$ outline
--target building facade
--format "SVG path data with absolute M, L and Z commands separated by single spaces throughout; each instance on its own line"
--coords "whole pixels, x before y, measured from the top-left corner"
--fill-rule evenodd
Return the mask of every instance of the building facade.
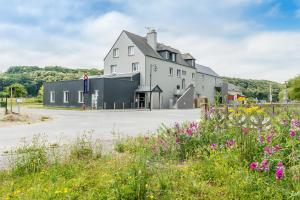
M 125 108 L 152 108 L 156 109 L 161 108 L 193 108 L 194 99 L 200 97 L 207 97 L 212 104 L 218 92 L 224 96 L 226 92 L 223 86 L 223 81 L 221 77 L 210 68 L 196 64 L 196 60 L 190 53 L 182 53 L 177 49 L 166 45 L 157 41 L 157 34 L 155 30 L 150 30 L 145 37 L 140 36 L 123 30 L 104 59 L 104 75 L 100 77 L 90 79 L 90 90 L 84 97 L 84 105 L 93 107 L 93 103 L 96 98 L 97 108 L 120 108 L 119 104 L 126 104 Z M 44 104 L 48 105 L 65 106 L 72 106 L 77 107 L 83 105 L 76 100 L 81 100 L 82 80 L 69 81 L 50 83 L 46 83 L 45 86 Z M 51 99 L 53 95 L 54 90 L 57 100 L 51 103 Z M 106 88 L 107 84 L 115 88 Z M 68 94 L 68 103 L 64 101 Z

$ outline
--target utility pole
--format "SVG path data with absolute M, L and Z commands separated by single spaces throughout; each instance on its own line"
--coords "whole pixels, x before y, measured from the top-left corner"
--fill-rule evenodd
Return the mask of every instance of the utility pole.
M 271 104 L 272 102 L 272 86 L 270 82 L 269 89 L 269 100 Z
M 153 66 L 151 63 L 150 68 L 150 91 L 149 89 L 150 93 L 150 101 L 149 106 L 150 112 L 152 109 L 152 66 Z
M 10 90 L 10 102 L 11 106 L 10 104 L 11 110 L 10 108 L 12 114 L 13 111 L 12 108 L 13 99 L 12 101 L 13 95 L 13 88 L 11 85 Z

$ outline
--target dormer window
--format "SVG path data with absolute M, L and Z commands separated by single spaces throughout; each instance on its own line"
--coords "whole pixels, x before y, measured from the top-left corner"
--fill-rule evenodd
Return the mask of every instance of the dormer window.
M 173 62 L 177 61 L 176 60 L 176 54 L 174 53 L 170 54 L 173 56 L 171 57 Z
M 119 50 L 120 49 L 116 48 L 114 49 L 113 50 L 113 57 L 115 58 L 119 57 Z
M 166 51 L 165 56 L 166 59 L 169 59 L 169 53 L 170 52 Z
M 194 67 L 195 65 L 195 60 L 193 58 L 191 61 L 192 66 Z

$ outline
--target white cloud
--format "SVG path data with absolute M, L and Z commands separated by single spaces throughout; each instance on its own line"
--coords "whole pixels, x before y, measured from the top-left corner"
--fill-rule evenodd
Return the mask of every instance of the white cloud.
M 194 0 L 173 2 L 168 0 L 154 1 L 135 1 L 111 0 L 115 3 L 123 5 L 123 11 L 113 11 L 97 16 L 92 16 L 76 23 L 67 23 L 57 20 L 49 20 L 42 26 L 26 26 L 10 23 L 0 23 L 0 68 L 4 69 L 13 65 L 37 65 L 41 66 L 54 65 L 59 65 L 73 67 L 102 67 L 104 57 L 122 30 L 125 29 L 141 35 L 145 34 L 144 26 L 152 26 L 158 29 L 158 37 L 159 41 L 175 47 L 184 52 L 189 52 L 197 59 L 197 63 L 210 66 L 220 75 L 283 81 L 299 73 L 298 66 L 300 59 L 298 52 L 300 52 L 300 32 L 274 31 L 263 30 L 260 24 L 254 21 L 241 19 L 243 8 L 249 5 L 257 5 L 266 1 L 260 0 L 225 0 L 212 3 L 208 0 L 198 1 Z M 44 15 L 37 9 L 27 10 L 19 7 L 19 12 L 40 16 Z M 45 28 L 60 27 L 55 33 L 47 32 Z M 63 17 L 63 12 L 59 11 L 59 16 Z

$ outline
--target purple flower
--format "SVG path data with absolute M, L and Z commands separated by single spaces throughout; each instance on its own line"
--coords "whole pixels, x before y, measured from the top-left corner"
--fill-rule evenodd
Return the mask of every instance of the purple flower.
M 296 131 L 294 130 L 290 130 L 290 136 L 293 137 L 296 135 Z
M 233 146 L 235 144 L 235 140 L 233 139 L 231 140 L 227 140 L 226 142 L 226 146 L 229 147 Z
M 279 162 L 278 162 L 277 166 L 278 168 L 282 168 L 283 167 L 283 163 L 281 161 Z
M 250 165 L 250 169 L 253 170 L 257 169 L 258 163 L 256 162 L 252 162 Z
M 275 150 L 275 151 L 279 151 L 281 148 L 279 144 L 278 144 L 274 146 Z
M 267 160 L 263 160 L 261 163 L 260 167 L 261 166 L 260 170 L 261 169 L 262 171 L 266 171 L 269 170 L 268 160 L 267 162 Z
M 274 134 L 270 133 L 267 138 L 268 143 L 271 143 L 273 135 Z
M 299 127 L 300 122 L 298 120 L 294 119 L 292 119 L 291 122 L 291 126 L 294 127 Z
M 264 136 L 260 136 L 259 140 L 261 144 L 263 144 L 265 139 Z
M 218 146 L 214 143 L 210 145 L 211 150 L 216 150 L 216 146 Z
M 281 180 L 283 177 L 284 172 L 283 168 L 278 168 L 275 173 L 276 180 Z
M 187 134 L 190 136 L 194 135 L 193 134 L 193 129 L 192 128 L 188 128 L 187 130 Z
M 272 155 L 274 153 L 273 148 L 266 146 L 264 149 L 264 153 L 270 155 Z

